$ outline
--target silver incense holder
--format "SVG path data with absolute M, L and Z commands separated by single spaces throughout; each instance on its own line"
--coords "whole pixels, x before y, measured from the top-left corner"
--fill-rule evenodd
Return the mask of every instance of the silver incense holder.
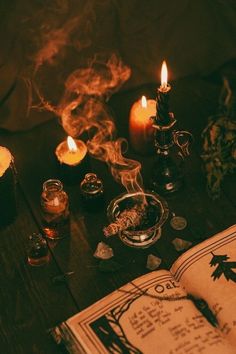
M 110 225 L 104 229 L 104 235 L 107 237 L 117 233 L 123 243 L 128 246 L 138 248 L 147 248 L 156 242 L 161 236 L 161 228 L 167 219 L 169 211 L 166 201 L 153 191 L 125 193 L 119 195 L 110 202 L 107 210 L 107 214 Z M 139 210 L 143 208 L 143 213 Z

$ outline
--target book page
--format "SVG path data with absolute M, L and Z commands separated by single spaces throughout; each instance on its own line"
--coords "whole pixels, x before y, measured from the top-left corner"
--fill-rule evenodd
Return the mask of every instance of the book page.
M 67 342 L 70 342 L 70 353 L 124 353 L 139 354 L 143 353 L 150 354 L 156 353 L 161 354 L 223 354 L 235 353 L 230 348 L 219 331 L 207 321 L 203 315 L 196 308 L 179 283 L 175 281 L 169 272 L 163 270 L 149 273 L 129 283 L 63 323 L 64 333 L 66 332 Z
M 193 298 L 195 302 L 202 310 L 215 327 L 220 329 L 229 342 L 236 347 L 236 225 L 233 226 L 216 235 L 187 251 L 172 265 L 171 272 L 177 281 L 181 282 L 189 296 Z

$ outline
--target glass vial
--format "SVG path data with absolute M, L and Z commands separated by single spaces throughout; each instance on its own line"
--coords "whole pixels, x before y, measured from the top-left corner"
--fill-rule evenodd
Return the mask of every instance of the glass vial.
M 60 180 L 54 179 L 49 179 L 43 183 L 43 190 L 41 196 L 41 202 L 43 225 L 43 229 L 45 236 L 49 238 L 54 240 L 63 238 L 69 236 L 70 232 L 69 204 L 68 197 L 67 193 L 63 189 L 63 185 Z
M 34 266 L 41 266 L 47 263 L 50 259 L 50 255 L 47 244 L 46 240 L 43 238 L 41 234 L 34 233 L 29 237 L 29 241 L 27 253 L 27 260 L 29 265 Z
M 102 181 L 99 179 L 95 173 L 89 173 L 87 174 L 86 174 L 83 180 L 80 185 L 80 188 L 83 202 L 87 210 L 93 211 L 98 210 L 104 203 L 104 190 Z

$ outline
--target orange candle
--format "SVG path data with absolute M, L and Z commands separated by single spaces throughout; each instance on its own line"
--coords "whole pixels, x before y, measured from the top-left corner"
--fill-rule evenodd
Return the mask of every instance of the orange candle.
M 132 147 L 136 152 L 144 154 L 151 151 L 154 147 L 154 130 L 152 126 L 152 121 L 151 117 L 156 116 L 156 101 L 152 99 L 147 100 L 145 96 L 142 96 L 141 100 L 135 102 L 131 108 L 130 112 L 129 123 L 129 132 L 130 142 Z

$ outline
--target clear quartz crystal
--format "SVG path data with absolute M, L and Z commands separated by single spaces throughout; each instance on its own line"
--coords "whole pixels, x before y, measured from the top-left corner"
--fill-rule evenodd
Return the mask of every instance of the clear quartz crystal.
M 191 247 L 192 243 L 189 241 L 184 240 L 180 238 L 175 238 L 172 242 L 176 250 L 177 251 L 181 251 L 186 250 Z
M 68 197 L 67 193 L 63 190 L 63 186 L 60 180 L 54 179 L 50 179 L 45 181 L 43 185 L 43 190 L 41 196 L 41 205 L 42 213 L 43 229 L 45 236 L 51 239 L 60 239 L 69 236 L 70 232 L 70 228 L 69 207 Z
M 105 243 L 103 242 L 99 242 L 95 251 L 94 256 L 94 257 L 102 259 L 109 259 L 113 257 L 113 252 L 112 248 Z
M 147 258 L 147 261 L 146 268 L 150 270 L 154 270 L 158 268 L 161 263 L 161 259 L 157 257 L 152 254 L 149 254 Z

